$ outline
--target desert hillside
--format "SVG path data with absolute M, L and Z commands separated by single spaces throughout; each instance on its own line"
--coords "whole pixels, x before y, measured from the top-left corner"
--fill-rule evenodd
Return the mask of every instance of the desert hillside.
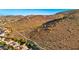
M 13 16 L 14 15 L 5 16 L 0 16 L 0 33 L 1 38 L 0 41 L 1 39 L 0 43 L 2 44 L 5 45 L 5 48 L 8 44 L 8 47 L 11 46 L 10 50 L 11 49 L 13 49 L 13 47 L 13 45 L 7 43 L 7 44 L 3 44 L 4 43 L 5 43 L 7 39 L 9 42 L 13 42 L 18 46 L 14 46 L 15 47 L 14 49 L 25 49 L 25 50 L 34 48 L 35 49 L 53 49 L 53 50 L 57 49 L 55 50 L 62 49 L 60 50 L 65 49 L 79 49 L 79 10 L 70 10 L 72 11 L 68 11 L 59 13 L 52 15 L 31 15 L 25 16 L 19 15 L 15 16 L 17 15 Z M 33 43 L 30 45 L 28 44 Z M 1 47 L 3 48 L 2 45 Z M 3 39 L 4 38 L 6 39 Z M 17 39 L 14 39 L 15 38 Z M 28 43 L 29 42 L 31 43 Z
M 52 20 L 48 21 L 45 23 L 44 23 L 38 28 L 34 31 L 29 34 L 31 36 L 29 38 L 36 42 L 42 47 L 46 49 L 58 49 L 56 50 L 61 49 L 79 49 L 79 10 L 73 10 L 68 12 L 58 13 L 57 15 L 61 14 L 65 16 L 62 17 L 58 16 L 61 18 L 57 18 L 59 17 L 53 19 L 52 17 Z

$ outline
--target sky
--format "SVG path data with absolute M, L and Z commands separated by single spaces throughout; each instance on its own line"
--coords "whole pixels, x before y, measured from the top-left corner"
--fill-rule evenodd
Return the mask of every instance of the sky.
M 51 15 L 59 12 L 63 12 L 68 10 L 70 9 L 0 9 L 0 15 Z

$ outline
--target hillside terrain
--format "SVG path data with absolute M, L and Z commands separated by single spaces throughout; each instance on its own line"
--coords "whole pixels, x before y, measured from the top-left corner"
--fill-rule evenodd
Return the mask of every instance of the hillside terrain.
M 79 10 L 70 10 L 72 11 L 68 11 L 59 13 L 52 15 L 36 15 L 20 16 L 22 15 L 14 16 L 11 15 L 7 16 L 0 16 L 0 34 L 1 38 L 0 41 L 2 45 L 1 45 L 1 49 L 5 47 L 2 46 L 3 45 L 6 47 L 7 45 L 12 47 L 9 49 L 23 50 L 21 49 L 25 50 L 23 49 L 28 50 L 35 50 L 33 49 L 37 50 L 35 49 L 40 50 L 40 49 L 53 50 L 64 50 L 62 49 L 66 50 L 64 49 L 70 50 L 79 49 Z M 11 45 L 10 42 L 14 42 L 15 44 L 12 43 Z M 5 41 L 8 40 L 9 40 L 9 43 Z M 6 44 L 3 44 L 4 43 L 6 42 Z
M 30 39 L 31 39 L 36 42 L 42 47 L 46 49 L 58 49 L 56 50 L 61 49 L 79 49 L 79 10 L 75 10 L 68 12 L 60 13 L 62 14 L 65 16 L 63 17 L 54 19 L 52 18 L 53 19 L 49 21 L 45 23 L 44 23 L 38 28 L 34 31 L 29 34 L 30 35 Z M 56 15 L 59 15 L 60 14 L 59 12 L 59 14 Z

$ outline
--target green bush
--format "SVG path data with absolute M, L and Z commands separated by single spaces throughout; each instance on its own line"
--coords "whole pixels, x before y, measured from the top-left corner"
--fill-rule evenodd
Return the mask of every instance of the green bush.
M 13 38 L 12 40 L 19 43 L 21 45 L 25 44 L 26 40 L 25 39 L 21 39 Z
M 7 45 L 6 44 L 5 42 L 1 41 L 0 40 L 0 45 L 3 46 Z
M 24 43 L 27 42 L 23 39 L 21 39 L 17 42 L 21 44 L 20 45 L 26 44 Z
M 36 50 L 40 50 L 40 49 L 33 41 L 29 40 L 27 40 L 26 46 L 31 49 Z

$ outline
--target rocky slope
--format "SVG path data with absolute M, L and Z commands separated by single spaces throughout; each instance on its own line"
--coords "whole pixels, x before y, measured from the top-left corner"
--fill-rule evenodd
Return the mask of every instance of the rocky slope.
M 70 49 L 79 49 L 79 10 L 72 10 L 70 11 L 69 11 L 58 13 L 54 15 L 37 15 L 21 16 L 22 15 L 16 16 L 11 16 L 13 15 L 7 16 L 0 16 L 0 26 L 2 29 L 0 31 L 1 38 L 0 41 L 0 48 L 3 49 L 7 49 L 20 50 L 24 49 L 22 50 L 26 49 L 24 50 L 35 50 L 46 49 L 50 50 L 51 49 L 56 50 L 61 49 L 59 50 L 65 49 L 69 50 Z M 8 40 L 9 42 L 6 41 Z
M 12 37 L 14 38 L 12 38 L 7 36 L 6 34 L 9 33 L 6 29 L 5 31 L 5 28 L 0 28 L 0 50 L 40 50 L 41 48 L 34 42 L 28 39 L 24 39 L 18 38 L 20 39 L 17 38 Z
M 51 49 L 56 50 L 61 49 L 59 50 L 66 49 L 68 50 L 73 49 L 71 50 L 75 49 L 79 49 L 79 10 L 73 10 L 68 12 L 58 13 L 57 15 L 61 14 L 65 16 L 61 17 L 59 15 L 60 18 L 53 19 L 52 17 L 52 20 L 48 21 L 45 23 L 44 23 L 39 27 L 35 30 L 33 31 L 29 34 L 31 36 L 29 38 L 36 42 L 42 47 L 45 49 Z
M 32 22 L 36 19 L 34 18 L 39 19 L 39 18 L 40 17 L 41 18 L 43 16 L 37 16 L 38 17 L 35 16 L 0 16 L 0 30 L 1 28 L 0 33 L 0 41 L 1 45 L 0 43 L 1 49 L 3 49 L 3 45 L 4 46 L 4 48 L 7 46 L 8 46 L 12 47 L 9 49 L 15 49 L 20 50 L 24 49 L 22 50 L 26 49 L 25 50 L 29 49 L 33 49 L 33 50 L 37 49 L 41 49 L 41 48 L 37 46 L 37 44 L 27 38 L 28 37 L 23 34 L 28 34 L 32 29 L 38 26 L 41 22 L 40 23 L 40 19 L 39 22 L 38 21 L 34 21 L 37 23 L 35 23 Z M 23 43 L 23 45 L 19 44 L 22 43 Z M 6 48 L 7 50 L 9 47 Z M 33 17 L 34 19 L 31 18 Z M 37 22 L 38 23 L 39 23 L 38 25 Z M 5 46 L 4 45 L 7 45 Z

